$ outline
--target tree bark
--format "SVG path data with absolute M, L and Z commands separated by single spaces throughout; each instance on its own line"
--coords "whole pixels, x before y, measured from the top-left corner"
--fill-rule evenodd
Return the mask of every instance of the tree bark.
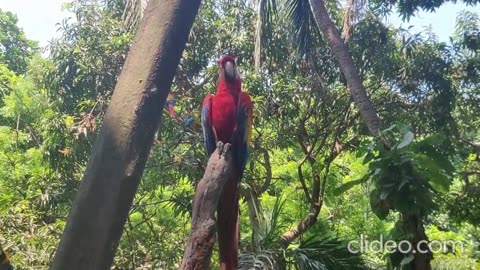
M 215 241 L 216 223 L 215 213 L 217 208 L 218 201 L 224 185 L 230 179 L 235 176 L 234 164 L 232 162 L 232 153 L 230 144 L 223 144 L 219 141 L 216 151 L 212 154 L 210 158 L 202 180 L 198 183 L 194 197 L 192 217 L 192 224 L 190 236 L 185 251 L 181 267 L 178 269 L 187 270 L 198 270 L 209 269 L 211 255 Z
M 347 46 L 342 39 L 338 30 L 329 16 L 324 0 L 310 0 L 309 2 L 316 22 L 338 62 L 347 82 L 347 85 L 351 92 L 353 99 L 357 106 L 370 132 L 377 137 L 381 128 L 381 121 L 373 104 L 369 98 L 359 75 L 358 71 L 353 62 L 353 59 Z
M 357 69 L 354 64 L 353 59 L 347 46 L 342 39 L 337 28 L 329 16 L 324 0 L 309 0 L 309 2 L 317 24 L 338 62 L 341 70 L 345 77 L 354 101 L 370 132 L 388 147 L 392 144 L 388 141 L 380 136 L 381 126 L 381 121 L 373 104 L 369 98 L 360 77 Z M 422 222 L 420 218 L 414 216 L 403 222 L 407 228 L 415 237 L 414 242 L 427 239 L 424 230 Z M 432 257 L 427 254 L 423 254 L 415 253 L 412 265 L 413 269 L 418 270 L 431 270 L 430 261 Z
M 280 243 L 283 247 L 287 247 L 296 239 L 302 234 L 310 228 L 316 222 L 321 209 L 320 203 L 315 203 L 317 204 L 312 204 L 310 208 L 310 212 L 308 214 L 296 227 L 289 230 L 283 234 L 280 238 Z
M 50 269 L 68 270 L 85 269 L 110 269 L 128 214 L 151 148 L 164 104 L 195 17 L 198 11 L 200 0 L 189 1 L 185 0 L 151 0 L 142 21 L 119 78 L 101 129 L 93 148 L 87 168 L 73 204 L 71 212 Z
M 263 20 L 262 15 L 262 9 L 263 1 L 265 0 L 258 0 L 257 3 L 257 14 L 255 30 L 254 49 L 254 66 L 256 71 L 259 72 L 261 68 L 261 57 L 262 37 L 263 34 L 262 31 Z
M 428 237 L 426 236 L 424 227 L 422 221 L 418 216 L 414 215 L 408 215 L 410 216 L 403 217 L 402 221 L 405 231 L 412 235 L 413 239 L 411 240 L 412 244 L 416 251 L 414 254 L 414 258 L 412 262 L 413 269 L 418 270 L 432 270 L 430 263 L 433 257 L 433 255 L 429 249 L 428 244 Z M 417 250 L 418 246 L 421 250 Z

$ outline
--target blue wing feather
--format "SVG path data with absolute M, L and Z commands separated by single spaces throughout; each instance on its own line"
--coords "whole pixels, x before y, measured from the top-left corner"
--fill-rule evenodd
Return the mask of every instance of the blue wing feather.
M 209 94 L 208 94 L 205 99 L 203 103 L 201 117 L 202 126 L 205 146 L 208 156 L 209 156 L 215 151 L 216 145 L 216 140 L 213 129 L 211 118 L 211 111 L 212 101 L 213 95 Z
M 240 168 L 242 175 L 246 167 L 246 163 L 248 159 L 248 148 L 249 140 L 251 125 L 252 125 L 251 120 L 251 107 L 248 105 L 251 104 L 250 97 L 245 92 L 244 96 L 240 96 L 237 107 L 237 122 L 234 141 L 235 140 L 234 144 L 236 147 L 235 152 L 235 156 Z
M 246 164 L 248 157 L 248 147 L 247 143 L 244 139 L 246 132 L 246 128 L 247 118 L 246 114 L 243 109 L 238 110 L 240 111 L 237 119 L 238 123 L 237 130 L 237 141 L 235 144 L 237 147 L 236 151 L 237 159 L 240 165 L 240 169 L 243 174 L 244 169 L 245 171 Z

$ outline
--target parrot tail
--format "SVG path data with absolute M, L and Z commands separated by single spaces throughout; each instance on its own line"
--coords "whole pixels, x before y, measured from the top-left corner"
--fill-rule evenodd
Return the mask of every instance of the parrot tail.
M 239 184 L 240 178 L 235 177 L 234 179 L 230 179 L 225 185 L 219 199 L 217 210 L 217 225 L 218 239 L 220 258 L 220 270 L 236 270 L 238 267 L 238 239 L 239 229 L 238 225 L 239 205 Z

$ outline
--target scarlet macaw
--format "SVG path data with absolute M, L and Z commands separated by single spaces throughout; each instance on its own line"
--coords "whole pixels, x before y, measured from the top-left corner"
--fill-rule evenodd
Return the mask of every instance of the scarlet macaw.
M 175 107 L 176 103 L 176 102 L 171 92 L 171 90 L 168 94 L 166 101 L 167 109 L 168 107 L 169 114 L 172 119 L 176 119 L 177 118 L 174 107 Z
M 216 142 L 232 143 L 235 166 L 238 173 L 237 177 L 226 183 L 220 196 L 217 211 L 217 229 L 220 258 L 220 265 L 222 270 L 228 270 L 237 269 L 238 263 L 238 229 L 239 195 L 239 184 L 245 168 L 248 155 L 248 146 L 251 141 L 253 113 L 253 105 L 249 95 L 245 92 L 241 92 L 241 80 L 233 57 L 226 55 L 221 58 L 219 62 L 219 78 L 216 95 L 209 94 L 204 98 L 201 117 L 206 150 L 209 156 L 213 153 L 216 148 Z

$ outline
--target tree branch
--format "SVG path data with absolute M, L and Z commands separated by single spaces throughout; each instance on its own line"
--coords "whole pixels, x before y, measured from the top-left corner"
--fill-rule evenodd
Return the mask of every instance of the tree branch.
M 346 129 L 346 125 L 344 125 L 348 118 L 349 114 L 348 106 L 342 111 L 343 115 L 341 122 L 337 125 L 330 149 L 330 154 L 325 160 L 325 164 L 323 177 L 320 177 L 320 173 L 317 168 L 315 155 L 311 155 L 311 153 L 306 153 L 306 156 L 299 165 L 298 168 L 299 179 L 301 183 L 307 198 L 310 203 L 310 209 L 307 215 L 296 227 L 289 230 L 282 235 L 279 242 L 285 247 L 286 247 L 299 236 L 307 230 L 316 222 L 324 201 L 324 195 L 330 167 L 331 164 L 340 153 L 341 150 L 337 151 L 335 146 L 339 137 Z M 312 193 L 310 194 L 303 178 L 301 167 L 306 160 L 309 161 L 312 171 Z M 301 141 L 300 135 L 299 140 Z M 310 156 L 310 158 L 306 157 Z
M 480 144 L 468 141 L 468 140 L 461 138 L 463 139 L 459 139 L 463 142 L 467 144 L 473 148 L 476 152 L 480 152 Z
M 304 156 L 306 157 L 298 164 L 297 168 L 297 172 L 299 179 L 299 183 L 300 181 L 303 190 L 307 199 L 307 201 L 311 203 L 312 202 L 310 194 L 307 185 L 306 187 L 306 182 L 305 182 L 302 170 L 302 167 L 308 156 Z
M 263 165 L 266 171 L 265 181 L 258 191 L 259 192 L 255 192 L 260 195 L 261 194 L 267 190 L 271 183 L 272 179 L 272 171 L 270 157 L 268 150 L 264 148 L 259 148 L 259 152 L 263 153 L 264 163 Z
M 197 186 L 194 198 L 192 214 L 192 224 L 190 236 L 185 251 L 181 267 L 178 269 L 187 270 L 192 270 L 209 269 L 211 255 L 215 240 L 216 224 L 215 213 L 220 195 L 224 185 L 228 180 L 235 176 L 235 172 L 232 160 L 232 153 L 230 145 L 219 142 L 216 150 L 210 157 L 204 176 Z

